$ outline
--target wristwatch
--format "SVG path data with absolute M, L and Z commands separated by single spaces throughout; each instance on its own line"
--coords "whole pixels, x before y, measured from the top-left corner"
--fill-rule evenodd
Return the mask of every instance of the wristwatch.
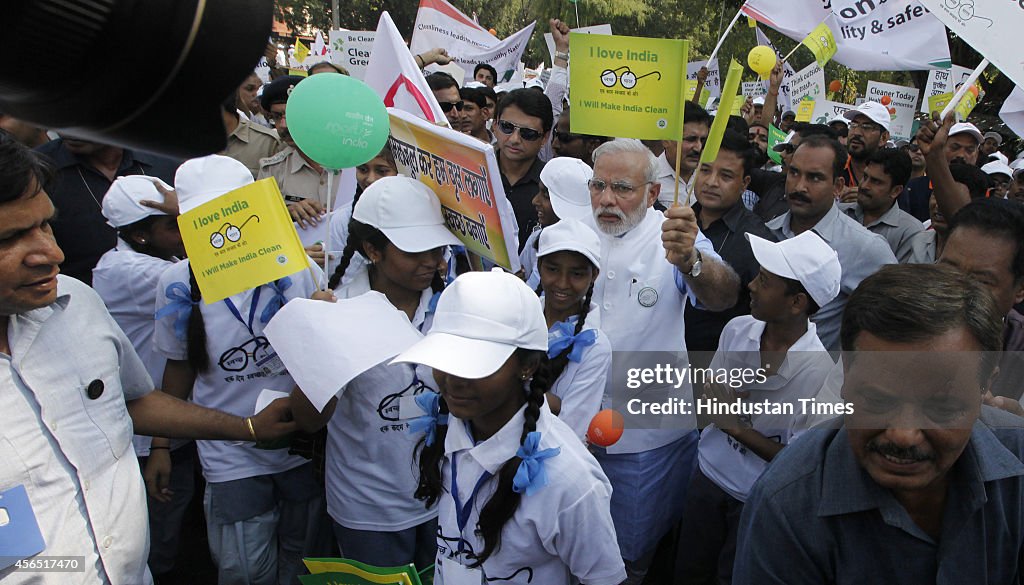
M 562 52 L 556 51 L 554 55 L 555 59 L 562 59 L 568 62 L 569 60 L 569 53 L 567 52 Z
M 699 250 L 695 250 L 696 254 L 696 259 L 692 265 L 690 271 L 685 275 L 692 278 L 696 278 L 701 274 L 702 268 L 702 258 L 701 254 Z

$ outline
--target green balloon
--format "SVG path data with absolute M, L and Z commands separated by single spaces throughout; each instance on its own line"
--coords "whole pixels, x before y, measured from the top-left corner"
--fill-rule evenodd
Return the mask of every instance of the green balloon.
M 327 73 L 321 73 L 308 77 L 295 85 L 288 99 L 286 111 L 288 131 L 301 151 L 314 161 L 328 169 L 335 170 L 357 166 L 375 158 L 387 141 L 390 130 L 389 116 L 381 98 L 365 83 L 346 75 Z

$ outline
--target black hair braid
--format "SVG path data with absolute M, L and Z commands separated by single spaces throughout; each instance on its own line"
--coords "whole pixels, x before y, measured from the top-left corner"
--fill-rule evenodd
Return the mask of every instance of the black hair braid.
M 192 266 L 189 263 L 189 281 L 191 301 L 193 302 L 188 322 L 186 343 L 187 361 L 195 372 L 204 372 L 210 367 L 210 359 L 207 348 L 207 337 L 203 315 L 199 303 L 202 297 Z
M 480 567 L 491 554 L 501 547 L 501 529 L 512 517 L 518 508 L 522 495 L 513 491 L 513 479 L 522 461 L 520 457 L 514 456 L 503 464 L 498 473 L 498 484 L 494 493 L 480 512 L 477 527 L 477 534 L 484 540 L 484 547 L 471 567 Z M 550 379 L 538 371 L 530 383 L 524 416 L 524 423 L 520 443 L 524 443 L 529 433 L 535 431 L 545 397 L 546 392 L 550 387 Z M 530 350 L 517 349 L 516 352 L 521 362 L 529 359 Z
M 328 288 L 332 290 L 336 288 L 341 281 L 348 267 L 355 252 L 355 248 L 353 245 L 351 236 L 350 236 L 343 251 L 341 259 L 330 277 L 328 284 Z
M 336 288 L 341 281 L 355 253 L 366 256 L 363 250 L 363 242 L 368 242 L 376 248 L 383 251 L 389 243 L 387 237 L 378 229 L 370 225 L 362 223 L 355 219 L 350 219 L 348 227 L 348 235 L 345 248 L 338 265 L 329 280 L 328 285 L 331 289 Z
M 443 291 L 445 287 L 445 279 L 441 275 L 440 271 L 435 271 L 430 287 L 431 287 L 432 293 L 437 293 Z
M 538 297 L 542 295 L 544 291 L 543 290 L 543 286 L 542 282 L 539 278 L 538 280 L 538 284 L 535 290 L 536 294 L 538 295 Z M 539 267 L 538 265 L 538 269 L 539 271 Z
M 430 508 L 437 503 L 443 490 L 443 483 L 441 475 L 441 463 L 444 453 L 445 441 L 448 425 L 439 423 L 436 427 L 434 442 L 427 447 L 425 437 L 420 439 L 416 448 L 419 452 L 419 478 L 417 487 L 414 493 L 415 498 L 424 502 L 426 508 Z M 449 410 L 443 397 L 439 397 L 439 415 L 448 415 Z

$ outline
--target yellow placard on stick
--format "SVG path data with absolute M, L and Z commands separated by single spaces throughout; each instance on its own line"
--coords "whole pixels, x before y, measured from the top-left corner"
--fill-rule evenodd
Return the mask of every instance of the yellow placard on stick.
M 697 79 L 685 80 L 685 91 L 684 96 L 686 101 L 692 101 L 694 95 L 696 91 Z M 698 102 L 701 107 L 706 107 L 710 97 L 710 91 L 706 88 L 702 88 L 701 95 Z
M 811 31 L 811 32 L 801 43 L 806 46 L 812 51 L 819 66 L 824 67 L 827 62 L 834 56 L 837 51 L 837 45 L 833 34 L 827 23 L 828 18 Z
M 621 36 L 570 33 L 570 51 L 573 57 L 570 82 L 573 132 L 586 134 L 644 139 L 678 140 L 688 56 L 688 41 Z
M 719 104 L 719 108 L 713 121 L 700 160 L 701 164 L 713 162 L 717 158 L 721 143 L 729 118 L 732 114 L 735 104 L 742 104 L 744 97 L 736 95 L 738 90 L 743 71 L 743 67 L 736 61 L 732 60 L 729 67 L 725 82 L 722 88 L 722 99 Z
M 179 216 L 178 222 L 183 242 L 205 302 L 211 304 L 238 293 L 296 273 L 309 267 L 308 259 L 297 234 L 275 179 L 268 178 L 227 193 Z
M 978 102 L 977 98 L 973 92 L 969 91 L 964 94 L 959 103 L 954 110 L 959 116 L 961 120 L 966 120 L 976 106 Z M 929 112 L 943 112 L 946 107 L 956 94 L 953 92 L 949 92 L 928 97 L 928 106 Z

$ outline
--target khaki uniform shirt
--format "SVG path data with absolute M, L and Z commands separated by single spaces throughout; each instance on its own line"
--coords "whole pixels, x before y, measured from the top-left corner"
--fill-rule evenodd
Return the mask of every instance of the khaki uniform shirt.
M 316 199 L 326 207 L 328 202 L 328 193 L 327 189 L 328 171 L 318 172 L 292 147 L 286 147 L 272 157 L 261 159 L 257 180 L 273 176 L 277 181 L 279 187 L 287 202 L 295 202 L 305 199 Z
M 254 178 L 258 175 L 261 159 L 270 157 L 279 152 L 284 146 L 279 139 L 276 131 L 253 123 L 239 116 L 239 122 L 237 127 L 227 138 L 227 147 L 220 154 L 233 158 L 244 164 L 252 173 Z

